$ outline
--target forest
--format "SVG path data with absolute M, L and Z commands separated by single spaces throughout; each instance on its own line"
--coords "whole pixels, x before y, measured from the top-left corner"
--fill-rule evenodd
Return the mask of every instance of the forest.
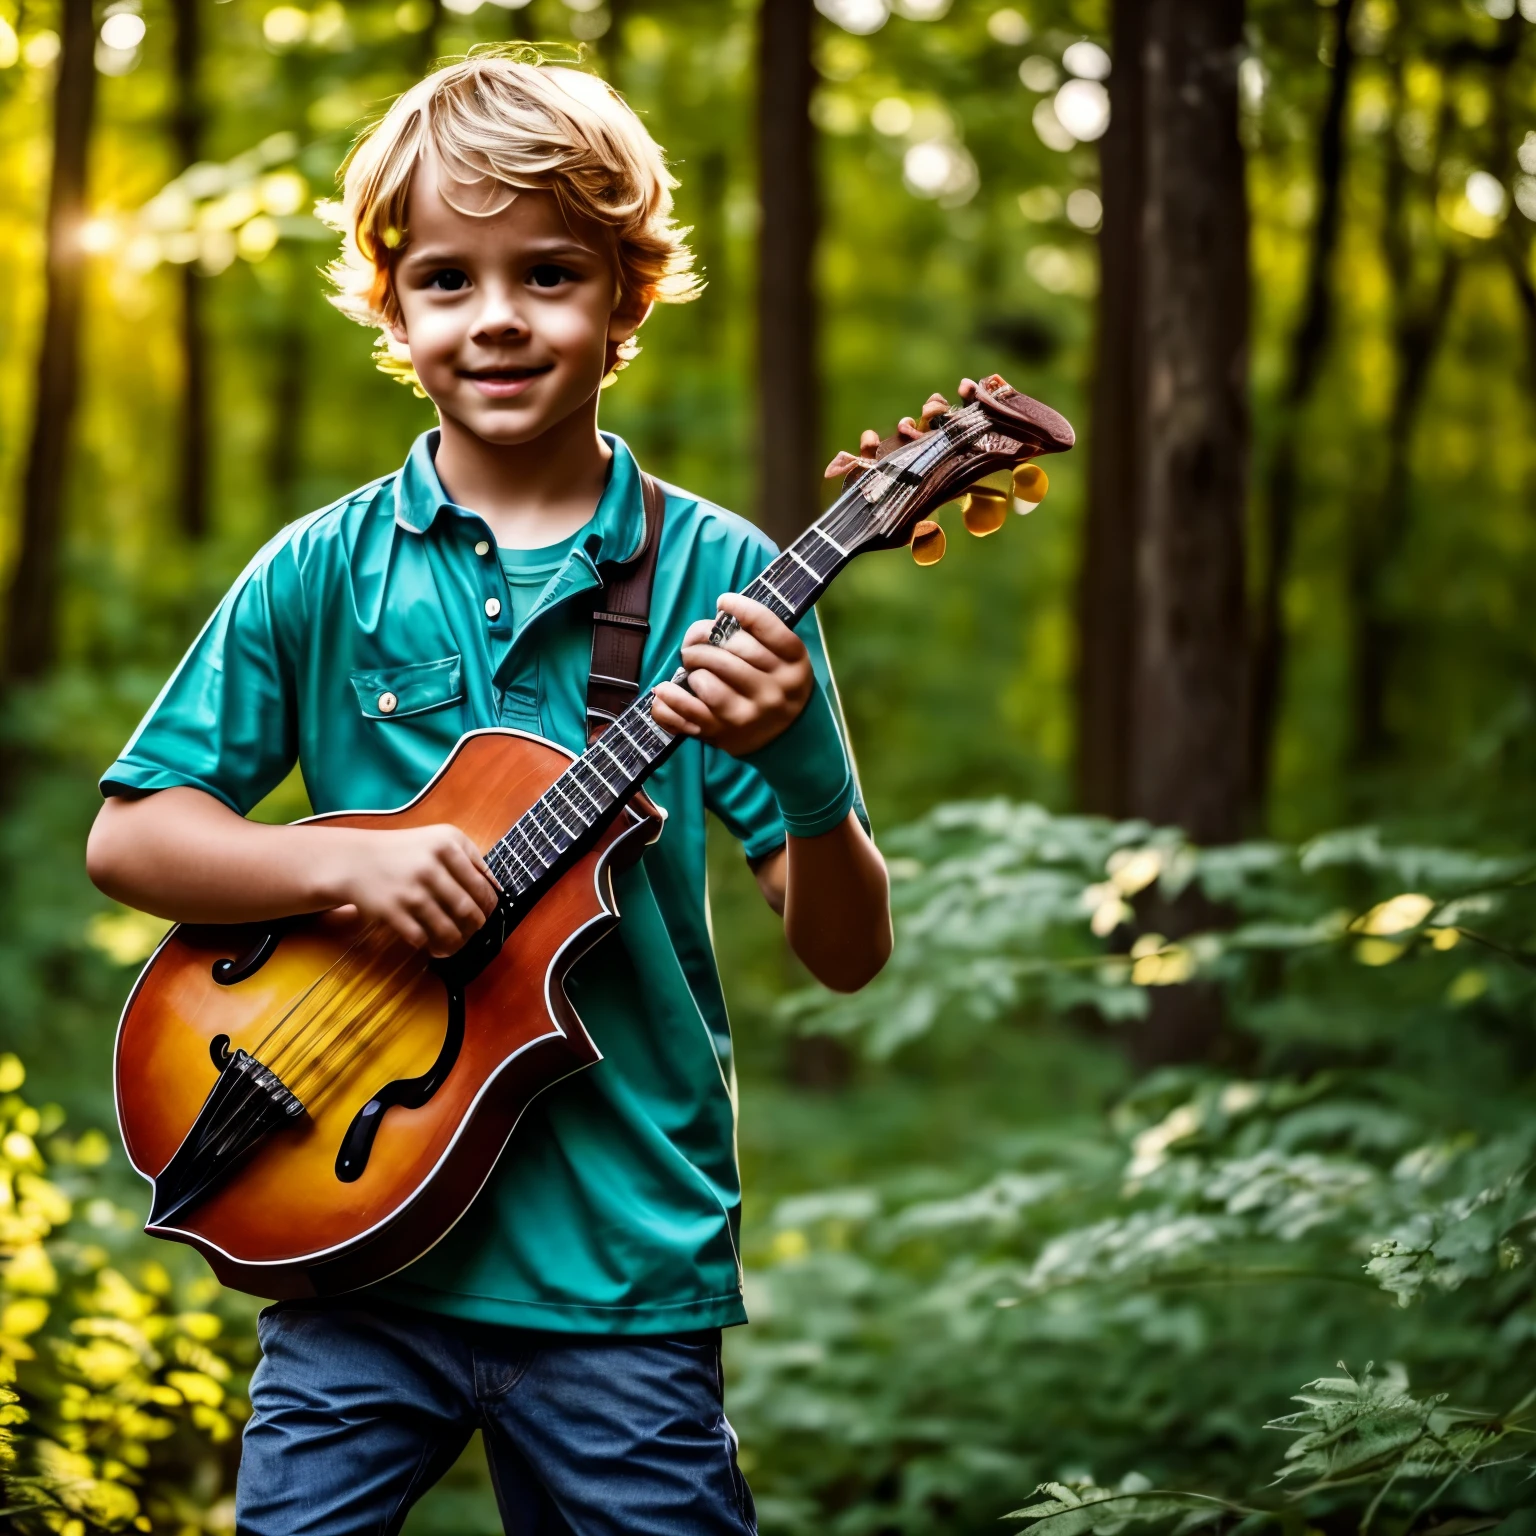
M 658 309 L 601 413 L 649 469 L 791 538 L 824 505 L 823 464 L 965 378 L 998 372 L 1075 423 L 1077 449 L 1048 462 L 1049 496 L 984 540 L 946 511 L 947 558 L 923 567 L 901 549 L 857 562 L 820 607 L 865 796 L 893 881 L 896 953 L 862 993 L 825 993 L 796 965 L 728 834 L 711 844 L 712 923 L 736 1041 L 748 1326 L 726 1337 L 727 1404 L 767 1536 L 1113 1536 L 1139 1529 L 1429 1536 L 1536 1530 L 1536 627 L 1536 239 L 1536 0 L 123 0 L 0 0 L 0 1530 L 228 1534 L 258 1302 L 218 1286 L 195 1254 L 142 1235 L 148 1197 L 116 1138 L 111 1040 L 124 997 L 167 926 L 97 894 L 82 865 L 102 774 L 229 583 L 279 527 L 398 466 L 431 407 L 374 368 L 367 336 L 325 302 L 333 233 L 316 214 L 355 135 L 435 61 L 521 41 L 612 81 L 666 149 L 706 286 L 696 303 Z M 475 1447 L 410 1516 L 408 1536 L 489 1536 L 501 1526 Z M 295 774 L 255 814 L 286 822 L 309 809 Z

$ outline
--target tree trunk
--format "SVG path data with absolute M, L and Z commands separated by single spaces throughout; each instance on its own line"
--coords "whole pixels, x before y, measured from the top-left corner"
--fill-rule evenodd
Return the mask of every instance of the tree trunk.
M 820 442 L 814 268 L 818 223 L 814 132 L 809 114 L 814 81 L 812 0 L 761 0 L 759 15 L 758 165 L 760 213 L 758 292 L 758 383 L 759 523 L 782 547 L 796 536 L 816 517 Z
M 1089 449 L 1087 511 L 1078 587 L 1077 732 L 1076 765 L 1078 802 L 1083 810 L 1116 817 L 1128 815 L 1130 800 L 1132 670 L 1135 640 L 1135 570 L 1141 464 L 1137 432 L 1144 363 L 1140 341 L 1140 235 L 1143 195 L 1143 8 L 1138 0 L 1119 0 L 1112 18 L 1111 120 L 1099 150 L 1103 214 L 1099 239 L 1100 279 Z
M 1354 60 L 1350 29 L 1355 0 L 1336 0 L 1332 77 L 1317 147 L 1318 208 L 1309 255 L 1306 288 L 1300 318 L 1292 337 L 1288 372 L 1282 392 L 1281 417 L 1269 467 L 1265 559 L 1255 622 L 1248 753 L 1250 822 L 1262 824 L 1273 772 L 1275 744 L 1285 682 L 1286 638 L 1283 607 L 1294 539 L 1297 497 L 1297 466 L 1303 411 L 1317 384 L 1334 317 L 1332 270 L 1337 241 L 1345 150 L 1344 124 Z
M 1241 0 L 1148 0 L 1146 7 L 1146 190 L 1141 291 L 1148 363 L 1138 447 L 1144 477 L 1137 568 L 1138 644 L 1132 803 L 1137 814 L 1180 826 L 1198 843 L 1222 843 L 1241 835 L 1244 782 L 1245 618 L 1244 518 L 1249 430 L 1247 405 L 1248 267 L 1244 160 L 1237 129 L 1236 65 L 1243 39 Z
M 1135 586 L 1136 629 L 1130 805 L 1135 814 L 1182 828 L 1197 843 L 1220 845 L 1242 835 L 1246 778 L 1245 502 L 1248 461 L 1248 233 L 1243 153 L 1238 132 L 1237 70 L 1244 20 L 1242 0 L 1144 0 L 1145 181 L 1140 294 L 1146 365 L 1136 442 L 1142 478 Z M 1135 1053 L 1143 1063 L 1204 1058 L 1212 1051 L 1220 1029 L 1219 995 L 1200 983 L 1154 990 L 1151 1019 L 1136 1035 Z M 1204 902 L 1192 899 L 1164 905 L 1149 917 L 1172 938 L 1213 920 Z
M 209 531 L 208 496 L 211 403 L 209 397 L 210 376 L 205 318 L 206 281 L 193 262 L 181 268 L 181 332 L 183 363 L 183 398 L 178 507 L 180 529 L 188 539 L 199 540 Z M 175 31 L 174 62 L 175 98 L 173 129 L 179 165 L 183 170 L 200 160 L 203 119 L 199 82 L 201 47 L 198 7 L 201 0 L 173 0 Z
M 84 258 L 75 232 L 84 214 L 89 142 L 95 107 L 94 24 L 91 0 L 62 0 L 61 46 L 55 90 L 52 169 L 46 224 L 46 302 L 37 374 L 34 418 L 25 472 L 19 545 L 9 598 L 4 670 L 9 681 L 35 680 L 50 669 L 58 656 L 57 620 L 69 445 L 78 389 Z

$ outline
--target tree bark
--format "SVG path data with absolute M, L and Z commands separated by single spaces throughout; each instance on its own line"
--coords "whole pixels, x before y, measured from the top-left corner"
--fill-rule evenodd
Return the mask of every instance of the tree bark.
M 1135 595 L 1137 637 L 1132 708 L 1131 810 L 1157 823 L 1177 825 L 1198 844 L 1234 842 L 1242 833 L 1246 782 L 1245 504 L 1248 463 L 1248 235 L 1244 159 L 1238 131 L 1237 65 L 1242 45 L 1244 10 L 1241 0 L 1144 0 L 1144 194 L 1140 296 L 1146 362 L 1136 442 L 1141 473 Z M 1221 1025 L 1220 996 L 1208 983 L 1155 989 L 1149 1021 L 1135 1033 L 1133 1052 L 1142 1064 L 1206 1058 L 1216 1047 Z M 1149 911 L 1150 924 L 1174 939 L 1215 920 L 1207 903 L 1193 896 Z
M 1304 409 L 1316 386 L 1332 330 L 1334 313 L 1332 271 L 1338 236 L 1345 151 L 1344 122 L 1355 58 L 1350 31 L 1355 0 L 1337 0 L 1331 83 L 1317 145 L 1318 210 L 1313 229 L 1301 315 L 1291 340 L 1289 365 L 1281 399 L 1281 417 L 1270 462 L 1267 489 L 1264 563 L 1255 619 L 1248 754 L 1250 823 L 1262 824 L 1272 778 L 1275 743 L 1283 698 L 1287 646 L 1283 608 L 1294 540 L 1297 499 L 1297 463 Z
M 759 522 L 780 545 L 787 544 L 813 520 L 818 510 L 819 407 L 814 262 L 819 225 L 814 132 L 809 112 L 814 85 L 812 0 L 761 0 L 759 15 L 758 160 L 760 219 L 758 250 L 758 383 Z
M 209 393 L 210 376 L 205 315 L 206 280 L 192 262 L 181 267 L 181 335 L 183 362 L 183 389 L 178 498 L 179 525 L 184 536 L 197 541 L 207 534 L 209 522 L 208 497 L 211 415 Z M 201 51 L 199 0 L 173 0 L 175 33 L 174 56 L 175 99 L 173 129 L 179 165 L 183 170 L 200 160 L 204 114 L 200 97 L 199 70 Z
M 1244 517 L 1249 435 L 1247 400 L 1248 324 L 1247 217 L 1243 154 L 1238 135 L 1236 66 L 1242 42 L 1243 7 L 1239 0 L 1148 0 L 1146 7 L 1146 187 L 1141 295 L 1148 361 L 1139 448 L 1144 479 L 1137 570 L 1138 645 L 1132 802 L 1136 813 L 1179 826 L 1198 843 L 1232 842 L 1242 831 L 1246 676 Z
M 1145 359 L 1141 345 L 1140 236 L 1144 183 L 1142 159 L 1144 121 L 1142 70 L 1144 11 L 1140 0 L 1118 0 L 1112 17 L 1111 119 L 1099 151 L 1103 213 L 1099 241 L 1100 275 L 1089 447 L 1087 509 L 1077 597 L 1077 799 L 1083 810 L 1120 818 L 1129 813 L 1133 661 L 1135 642 L 1135 570 L 1141 471 L 1138 420 Z
M 58 651 L 57 620 L 69 447 L 79 382 L 79 343 L 84 292 L 84 254 L 78 241 L 78 226 L 84 214 L 89 143 L 96 101 L 95 31 L 91 0 L 62 0 L 61 45 L 55 89 L 52 170 L 46 221 L 46 302 L 37 373 L 34 416 L 25 471 L 19 546 L 11 583 L 4 664 L 8 682 L 35 680 L 53 667 Z

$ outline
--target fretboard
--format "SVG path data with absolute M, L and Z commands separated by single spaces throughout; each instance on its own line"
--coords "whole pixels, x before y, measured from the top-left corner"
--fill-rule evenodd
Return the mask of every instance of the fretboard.
M 646 690 L 592 743 L 487 853 L 487 864 L 508 893 L 519 898 L 535 891 L 600 829 L 604 827 L 681 741 L 652 719 L 653 690 Z M 891 454 L 852 487 L 742 591 L 744 595 L 764 605 L 791 628 L 800 621 L 862 545 L 899 521 L 905 502 L 941 457 L 958 451 L 988 428 L 987 418 L 974 406 L 953 412 L 941 430 Z M 738 627 L 733 619 L 721 614 L 711 634 L 711 643 L 723 644 Z M 671 680 L 686 687 L 686 673 L 678 667 Z

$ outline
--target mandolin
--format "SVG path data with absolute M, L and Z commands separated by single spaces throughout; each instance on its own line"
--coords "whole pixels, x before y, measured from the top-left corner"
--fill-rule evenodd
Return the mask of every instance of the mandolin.
M 580 757 L 536 736 L 504 728 L 468 732 L 420 795 L 394 813 L 336 813 L 311 819 L 330 826 L 387 829 L 453 822 L 478 842 L 504 893 L 495 913 L 459 952 L 443 960 L 411 947 L 384 925 L 337 911 L 253 926 L 180 925 L 171 931 L 139 976 L 119 1022 L 114 1067 L 119 1125 L 131 1163 L 154 1187 L 147 1232 L 197 1248 L 224 1284 L 268 1298 L 340 1293 L 382 1279 L 420 1256 L 447 1233 L 481 1189 L 526 1107 L 544 1089 L 601 1058 L 563 988 L 569 967 L 619 920 L 611 880 L 661 834 L 664 816 L 641 787 L 680 741 L 655 723 L 647 690 Z M 944 533 L 927 515 L 987 475 L 1012 470 L 1022 499 L 1039 501 L 1045 475 L 1027 460 L 1071 448 L 1075 435 L 1064 418 L 993 376 L 916 440 L 888 439 L 872 465 L 854 470 L 832 507 L 744 590 L 793 626 L 855 555 L 910 544 L 921 564 L 937 559 Z M 1009 505 L 1008 493 L 977 486 L 965 510 L 972 532 L 993 532 Z M 720 615 L 710 641 L 723 644 L 737 625 Z

